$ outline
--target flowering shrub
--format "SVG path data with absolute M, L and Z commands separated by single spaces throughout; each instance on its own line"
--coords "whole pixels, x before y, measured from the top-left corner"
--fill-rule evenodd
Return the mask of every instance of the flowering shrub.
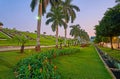
M 14 72 L 17 79 L 61 79 L 60 73 L 57 71 L 57 66 L 54 65 L 51 61 L 51 59 L 57 57 L 57 56 L 66 55 L 77 52 L 79 49 L 66 49 L 62 50 L 52 50 L 38 54 L 24 59 L 17 63 L 17 64 L 14 70 L 16 71 Z

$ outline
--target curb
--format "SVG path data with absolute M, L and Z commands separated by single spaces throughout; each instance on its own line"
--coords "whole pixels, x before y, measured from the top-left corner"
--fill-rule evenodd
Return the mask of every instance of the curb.
M 102 61 L 105 67 L 112 77 L 112 79 L 116 79 L 116 78 L 112 72 L 104 61 L 99 53 L 96 48 L 95 46 L 96 53 L 97 52 L 99 56 L 99 57 Z

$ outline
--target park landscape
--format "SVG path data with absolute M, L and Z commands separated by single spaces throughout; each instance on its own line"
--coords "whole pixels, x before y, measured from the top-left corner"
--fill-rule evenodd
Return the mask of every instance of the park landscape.
M 117 4 L 112 7 L 108 8 L 104 14 L 104 15 L 97 25 L 94 25 L 95 35 L 94 37 L 90 38 L 89 33 L 78 24 L 74 23 L 74 22 L 77 17 L 77 12 L 81 12 L 81 8 L 71 2 L 74 0 L 63 0 L 65 1 L 57 0 L 31 0 L 31 2 L 28 6 L 30 5 L 29 9 L 31 9 L 31 13 L 35 11 L 35 7 L 36 8 L 38 9 L 37 14 L 37 29 L 33 32 L 27 31 L 23 31 L 15 28 L 4 28 L 4 22 L 0 21 L 0 79 L 120 79 L 120 45 L 119 47 L 120 39 L 120 0 L 113 1 Z M 46 16 L 45 24 L 46 26 L 50 25 L 49 29 L 53 31 L 56 35 L 51 35 L 46 33 L 46 32 L 41 33 L 42 29 L 42 21 Z M 59 28 L 62 27 L 62 31 L 64 32 L 64 35 L 60 36 Z M 70 33 L 71 37 L 67 38 L 68 32 L 68 28 L 70 28 Z M 50 10 L 48 12 L 47 10 L 47 6 L 48 6 Z M 115 47 L 112 45 L 116 44 L 117 46 Z M 111 44 L 108 47 L 107 44 Z

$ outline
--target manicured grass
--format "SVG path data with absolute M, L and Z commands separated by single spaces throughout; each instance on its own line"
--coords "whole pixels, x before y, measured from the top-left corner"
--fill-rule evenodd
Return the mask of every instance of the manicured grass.
M 0 46 L 20 46 L 20 45 L 16 39 L 13 39 L 17 36 L 21 36 L 22 34 L 26 36 L 27 37 L 29 41 L 25 43 L 27 44 L 24 44 L 28 46 L 35 45 L 36 45 L 36 40 L 37 34 L 36 33 L 28 32 L 24 32 L 13 29 L 7 29 L 3 28 L 2 30 L 7 34 L 11 35 L 12 36 L 14 37 L 10 39 L 11 38 L 9 38 L 5 35 L 0 32 L 0 39 L 6 38 L 5 39 L 7 40 L 0 40 Z M 40 39 L 41 45 L 55 45 L 55 37 L 54 36 L 46 35 L 40 35 Z
M 14 77 L 13 68 L 15 65 L 19 60 L 32 55 L 34 54 L 38 54 L 38 52 L 36 52 L 33 50 L 25 50 L 25 53 L 21 54 L 20 53 L 19 51 L 14 51 L 4 52 L 0 52 L 0 79 L 16 79 Z M 52 48 L 42 48 L 42 51 L 50 50 Z
M 8 36 L 7 36 L 0 32 L 0 39 L 8 39 Z
M 98 56 L 97 52 L 95 51 L 94 47 L 90 46 L 91 47 L 81 48 L 80 47 L 80 52 L 78 52 L 74 54 L 62 56 L 58 57 L 54 59 L 53 58 L 53 62 L 57 67 L 58 71 L 61 73 L 62 77 L 62 79 L 112 79 L 110 74 L 108 72 L 104 66 L 102 62 Z M 30 56 L 34 54 L 38 54 L 33 50 L 25 50 L 25 53 L 24 54 L 20 54 L 19 51 L 15 51 L 7 52 L 0 53 L 0 79 L 15 79 L 14 76 L 13 70 L 12 70 L 15 65 L 20 59 Z M 49 48 L 45 49 L 42 50 L 44 51 L 48 50 L 51 48 L 47 49 Z
M 59 72 L 60 72 L 63 78 L 61 79 L 112 79 L 110 74 L 108 72 L 104 66 L 104 65 L 100 59 L 98 55 L 93 46 L 89 47 L 83 48 L 81 48 L 81 51 L 77 53 L 70 55 L 59 57 L 57 57 L 57 58 L 53 60 L 54 64 L 56 64 L 57 67 Z
M 103 51 L 109 55 L 109 56 L 118 61 L 120 61 L 120 50 L 114 50 L 116 49 L 112 50 L 111 48 L 101 47 L 100 47 Z

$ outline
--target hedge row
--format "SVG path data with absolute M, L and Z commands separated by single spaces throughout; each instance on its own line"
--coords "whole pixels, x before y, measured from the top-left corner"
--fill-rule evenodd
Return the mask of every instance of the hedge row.
M 56 66 L 52 63 L 51 59 L 56 58 L 58 56 L 67 55 L 78 52 L 80 49 L 74 48 L 70 49 L 69 47 L 69 49 L 57 50 L 52 50 L 45 52 L 39 53 L 41 54 L 34 55 L 30 57 L 24 59 L 17 63 L 17 64 L 14 70 L 15 72 L 14 71 L 16 79 L 62 79 L 60 74 L 57 70 L 57 66 Z

